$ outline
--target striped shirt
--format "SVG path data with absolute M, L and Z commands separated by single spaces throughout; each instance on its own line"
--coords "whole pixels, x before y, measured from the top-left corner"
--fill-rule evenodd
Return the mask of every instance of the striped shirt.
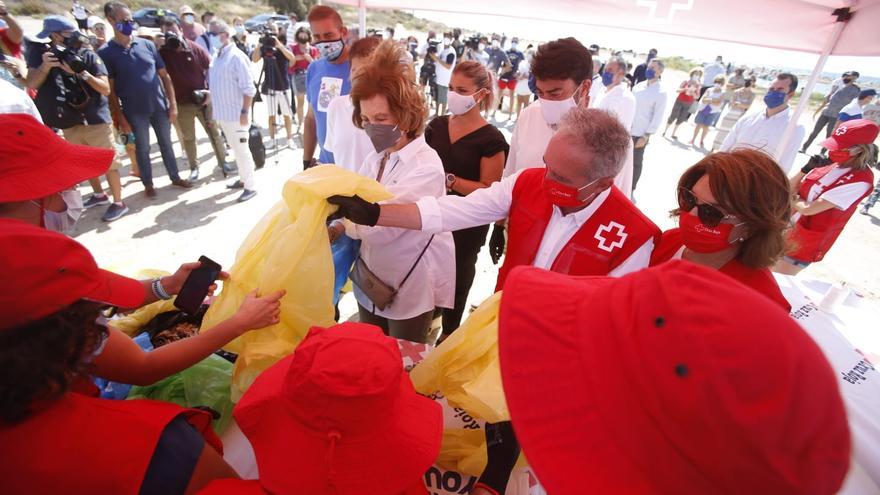
M 215 120 L 221 121 L 238 122 L 240 119 L 244 96 L 255 96 L 256 90 L 250 71 L 250 61 L 245 54 L 232 43 L 230 43 L 220 49 L 217 56 L 213 59 L 209 71 L 209 87 L 211 94 L 212 113 Z

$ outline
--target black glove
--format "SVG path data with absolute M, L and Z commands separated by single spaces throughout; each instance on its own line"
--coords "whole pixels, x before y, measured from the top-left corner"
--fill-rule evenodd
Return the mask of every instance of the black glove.
M 307 160 L 303 160 L 303 170 L 306 170 L 316 165 L 317 165 L 317 160 L 313 158 Z
M 819 167 L 823 167 L 828 165 L 832 163 L 830 159 L 817 154 L 812 156 L 808 161 L 801 169 L 801 173 L 807 174 L 814 169 Z
M 496 423 L 486 423 L 485 431 L 487 446 L 487 465 L 480 477 L 476 486 L 481 486 L 499 495 L 504 494 L 512 471 L 520 454 L 520 446 L 516 438 L 510 421 Z
M 506 240 L 504 234 L 505 227 L 496 224 L 491 235 L 489 243 L 489 251 L 493 264 L 497 264 L 504 253 Z
M 371 203 L 357 196 L 342 196 L 336 195 L 328 198 L 327 201 L 332 204 L 339 206 L 338 214 L 357 224 L 371 226 L 375 226 L 378 220 L 380 213 L 380 205 L 376 203 Z

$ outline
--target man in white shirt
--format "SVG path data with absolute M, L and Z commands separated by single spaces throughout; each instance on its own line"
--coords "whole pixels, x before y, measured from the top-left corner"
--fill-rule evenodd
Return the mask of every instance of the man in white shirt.
M 634 87 L 633 92 L 636 102 L 635 112 L 631 129 L 631 133 L 633 140 L 633 171 L 632 188 L 635 189 L 641 174 L 645 149 L 649 141 L 650 136 L 657 132 L 662 123 L 668 98 L 660 83 L 660 79 L 665 67 L 664 63 L 660 60 L 655 58 L 648 65 L 644 73 L 646 79 Z
M 794 133 L 785 149 L 779 149 L 780 142 L 792 116 L 788 103 L 795 93 L 798 83 L 798 77 L 789 73 L 780 73 L 768 89 L 768 92 L 764 99 L 766 110 L 761 112 L 751 113 L 741 118 L 734 126 L 718 150 L 724 152 L 739 148 L 751 148 L 761 150 L 772 156 L 780 166 L 783 172 L 788 174 L 792 167 L 798 148 L 799 143 L 803 141 L 806 131 L 802 125 L 798 124 Z
M 456 51 L 451 47 L 452 37 L 452 33 L 444 33 L 444 37 L 440 49 L 436 52 L 429 53 L 428 56 L 433 59 L 435 63 L 436 105 L 436 116 L 445 115 L 447 107 L 448 92 L 448 88 L 452 72 L 456 62 Z
M 602 83 L 605 88 L 602 98 L 597 102 L 593 102 L 596 108 L 607 110 L 616 116 L 624 128 L 628 129 L 632 127 L 636 104 L 634 96 L 629 89 L 626 76 L 627 70 L 627 63 L 623 56 L 612 56 L 606 64 L 604 71 L 601 75 Z M 620 173 L 615 181 L 615 185 L 630 198 L 633 188 L 633 153 L 631 148 Z
M 504 280 L 513 268 L 520 265 L 530 265 L 572 275 L 601 275 L 620 276 L 646 267 L 661 231 L 612 185 L 631 143 L 629 132 L 606 110 L 576 108 L 566 114 L 557 133 L 551 140 L 544 155 L 546 170 L 528 169 L 465 196 L 424 197 L 415 203 L 381 205 L 367 202 L 357 197 L 333 196 L 329 201 L 340 206 L 340 213 L 355 223 L 422 230 L 426 232 L 447 232 L 489 223 L 509 217 L 509 247 L 495 290 L 503 289 Z
M 720 75 L 726 75 L 726 69 L 723 63 L 723 59 L 721 55 L 718 55 L 714 63 L 706 65 L 703 72 L 704 75 L 701 89 L 699 99 L 701 99 L 703 95 L 709 88 L 713 87 L 715 78 Z

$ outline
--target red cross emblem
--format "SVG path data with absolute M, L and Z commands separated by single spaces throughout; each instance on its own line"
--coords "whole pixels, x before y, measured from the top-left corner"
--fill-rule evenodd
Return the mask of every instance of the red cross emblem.
M 841 125 L 841 126 L 837 128 L 834 132 L 835 137 L 836 136 L 841 136 L 845 135 L 848 129 L 849 128 L 845 125 Z
M 688 11 L 693 9 L 694 5 L 694 0 L 636 0 L 637 7 L 644 7 L 648 8 L 648 16 L 651 21 L 668 23 L 672 21 L 677 11 Z
M 403 340 L 398 340 L 398 345 L 403 358 L 409 358 L 412 362 L 413 365 L 417 364 L 424 359 L 423 354 L 427 349 L 427 345 Z
M 594 236 L 595 239 L 599 241 L 598 246 L 601 249 L 608 252 L 612 252 L 614 249 L 622 247 L 628 235 L 625 231 L 624 226 L 616 222 L 612 221 L 605 225 L 601 225 L 597 230 Z M 611 234 L 610 237 L 606 237 L 606 234 Z

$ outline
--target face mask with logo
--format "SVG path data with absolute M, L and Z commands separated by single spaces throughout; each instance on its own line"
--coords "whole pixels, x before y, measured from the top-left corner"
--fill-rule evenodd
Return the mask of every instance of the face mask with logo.
M 588 199 L 582 200 L 578 198 L 579 193 L 598 181 L 598 179 L 591 182 L 582 187 L 578 188 L 573 187 L 548 178 L 546 173 L 542 181 L 542 188 L 546 197 L 550 200 L 551 203 L 559 207 L 568 207 L 570 208 L 583 206 L 588 203 Z
M 654 79 L 656 75 L 656 71 L 655 70 L 651 68 L 647 68 L 645 72 L 645 78 L 648 80 L 652 80 Z
M 448 91 L 448 107 L 450 112 L 454 115 L 461 115 L 466 113 L 476 106 L 477 102 L 475 98 L 476 94 L 472 95 L 461 95 L 453 91 Z
M 613 84 L 614 82 L 614 74 L 606 71 L 602 73 L 602 81 L 603 85 L 607 87 Z
M 59 212 L 48 210 L 39 202 L 31 201 L 43 210 L 42 219 L 43 225 L 46 229 L 66 234 L 71 231 L 81 215 L 84 208 L 81 196 L 78 191 L 72 190 L 67 190 L 60 193 L 66 207 L 65 211 Z
M 119 32 L 125 36 L 131 36 L 134 30 L 134 23 L 130 20 L 126 20 L 115 25 L 115 31 Z
M 828 159 L 835 163 L 842 164 L 849 162 L 853 157 L 852 153 L 847 149 L 828 151 Z
M 343 40 L 339 39 L 340 40 L 319 42 L 314 45 L 319 51 L 322 57 L 332 62 L 339 58 L 343 51 L 345 44 Z
M 729 240 L 732 230 L 736 225 L 728 223 L 720 223 L 715 227 L 709 227 L 702 223 L 698 217 L 688 212 L 682 212 L 679 216 L 679 225 L 683 243 L 686 248 L 694 252 L 706 254 L 718 252 L 729 248 L 731 244 Z
M 400 140 L 402 133 L 397 125 L 385 124 L 377 124 L 365 123 L 363 126 L 365 132 L 370 139 L 377 153 L 380 153 L 394 146 Z
M 764 98 L 764 101 L 768 109 L 776 108 L 785 103 L 786 94 L 780 91 L 768 91 Z

